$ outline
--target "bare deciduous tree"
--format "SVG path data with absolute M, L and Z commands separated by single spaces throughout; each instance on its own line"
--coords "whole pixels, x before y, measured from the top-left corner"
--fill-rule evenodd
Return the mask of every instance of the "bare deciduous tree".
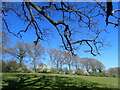
M 7 53 L 11 55 L 19 60 L 20 65 L 21 69 L 23 64 L 23 60 L 26 56 L 26 44 L 22 42 L 17 42 L 17 44 L 13 47 L 7 49 L 6 52 Z
M 67 52 L 64 53 L 65 59 L 65 64 L 68 65 L 69 70 L 71 70 L 71 67 L 73 63 L 72 54 Z
M 28 56 L 32 61 L 33 63 L 35 72 L 36 72 L 36 68 L 39 61 L 40 59 L 41 61 L 43 54 L 44 56 L 44 52 L 45 48 L 41 45 L 43 44 L 38 43 L 35 47 L 35 45 L 31 43 L 32 44 L 28 44 L 26 48 Z
M 74 55 L 72 56 L 73 62 L 73 67 L 74 65 L 76 69 L 80 69 L 81 67 L 81 62 L 80 64 L 81 60 L 81 59 L 78 55 Z
M 100 24 L 101 23 L 106 22 L 107 26 L 109 24 L 114 24 L 112 25 L 118 26 L 119 17 L 113 14 L 115 13 L 119 11 L 120 11 L 118 8 L 114 10 L 111 8 L 114 7 L 112 2 L 106 2 L 108 3 L 102 2 L 97 2 L 97 0 L 93 0 L 96 1 L 92 3 L 82 2 L 74 3 L 76 2 L 53 2 L 55 1 L 47 2 L 41 2 L 35 3 L 29 0 L 26 0 L 26 2 L 16 3 L 6 3 L 8 2 L 3 3 L 3 6 L 2 11 L 3 15 L 2 19 L 6 28 L 8 31 L 8 32 L 13 34 L 16 36 L 21 36 L 22 31 L 23 32 L 27 32 L 31 26 L 33 30 L 34 28 L 37 37 L 36 41 L 33 42 L 36 44 L 37 44 L 39 40 L 44 40 L 47 33 L 42 25 L 45 24 L 47 24 L 47 26 L 51 25 L 54 27 L 53 29 L 54 34 L 55 34 L 61 37 L 61 40 L 65 49 L 74 54 L 74 46 L 78 47 L 82 45 L 87 45 L 88 49 L 86 52 L 90 52 L 91 54 L 95 56 L 99 54 L 100 54 L 99 49 L 104 46 L 104 42 L 98 38 L 100 38 L 100 36 L 101 32 L 105 31 L 103 27 L 102 31 L 99 26 Z M 10 15 L 12 13 L 14 13 L 18 18 L 19 19 L 26 23 L 25 25 L 25 29 L 19 30 L 18 30 L 17 34 L 10 30 L 8 22 L 9 21 L 6 17 Z M 113 17 L 116 22 L 111 21 L 110 22 L 109 17 Z M 102 20 L 104 20 L 104 16 L 106 16 L 105 21 Z M 54 30 L 55 28 L 57 32 L 57 34 Z M 19 7 L 19 9 L 15 8 L 18 7 Z M 57 20 L 56 18 L 57 16 Z
M 48 52 L 50 56 L 50 59 L 53 65 L 56 66 L 57 71 L 59 69 L 63 70 L 62 69 L 62 67 L 65 63 L 64 52 L 60 50 L 52 49 L 51 48 Z
M 83 67 L 84 67 L 87 72 L 93 71 L 92 72 L 96 73 L 97 71 L 101 73 L 105 68 L 105 66 L 99 61 L 95 59 L 91 58 L 81 58 L 81 63 Z

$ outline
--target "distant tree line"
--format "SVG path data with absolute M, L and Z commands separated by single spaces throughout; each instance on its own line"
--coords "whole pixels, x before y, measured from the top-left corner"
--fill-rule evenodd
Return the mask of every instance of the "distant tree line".
M 94 73 L 98 72 L 100 73 L 104 71 L 105 67 L 101 62 L 95 59 L 91 58 L 81 58 L 77 55 L 72 55 L 71 53 L 65 52 L 58 50 L 54 49 L 50 49 L 49 52 L 50 59 L 54 67 L 55 68 L 59 70 L 58 72 L 64 68 L 62 67 L 68 67 L 68 70 L 71 71 L 71 67 L 75 69 L 76 70 L 83 70 L 89 72 L 94 72 Z
M 23 72 L 36 72 L 34 73 L 42 72 L 47 73 L 47 72 L 51 73 L 64 74 L 68 74 L 85 75 L 94 75 L 108 76 L 110 75 L 104 73 L 108 73 L 112 75 L 113 76 L 119 76 L 117 75 L 118 73 L 117 68 L 111 68 L 106 71 L 105 72 L 105 67 L 101 62 L 96 59 L 92 58 L 80 58 L 79 55 L 75 54 L 74 55 L 69 52 L 67 52 L 55 49 L 46 49 L 46 48 L 41 45 L 43 44 L 37 43 L 39 44 L 35 45 L 32 43 L 17 42 L 16 45 L 12 46 L 9 46 L 9 42 L 10 38 L 7 35 L 7 33 L 3 32 L 2 45 L 3 45 L 2 50 L 2 54 L 3 58 L 0 61 L 2 64 L 2 72 L 11 72 L 9 73 L 18 72 L 16 73 Z M 49 66 L 48 66 L 42 62 L 43 58 L 44 60 L 47 54 L 50 57 L 45 59 L 47 59 L 46 62 L 48 62 Z M 33 66 L 30 68 L 28 68 L 29 63 L 30 64 Z

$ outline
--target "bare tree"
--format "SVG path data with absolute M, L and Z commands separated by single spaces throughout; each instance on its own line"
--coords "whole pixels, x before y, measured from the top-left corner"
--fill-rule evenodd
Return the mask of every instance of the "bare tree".
M 0 31 L 1 32 L 0 35 L 2 38 L 2 42 L 1 40 L 2 44 L 1 42 L 2 46 L 1 44 L 2 48 L 3 49 L 4 49 L 9 46 L 8 42 L 9 43 L 11 39 L 8 35 L 8 33 L 4 31 Z
M 36 72 L 37 62 L 38 64 L 40 59 L 41 61 L 43 54 L 44 56 L 44 52 L 45 48 L 41 45 L 43 44 L 38 43 L 35 47 L 35 45 L 31 43 L 32 44 L 28 44 L 26 48 L 27 50 L 28 57 L 32 60 L 35 72 Z
M 33 30 L 34 28 L 37 37 L 36 41 L 33 42 L 36 44 L 37 44 L 39 40 L 44 40 L 47 32 L 45 32 L 45 28 L 39 25 L 44 24 L 46 24 L 53 25 L 54 29 L 53 28 L 54 35 L 55 34 L 60 36 L 63 44 L 64 48 L 73 54 L 74 54 L 74 47 L 79 47 L 83 45 L 85 45 L 88 47 L 86 51 L 86 52 L 90 52 L 91 54 L 95 56 L 99 54 L 100 54 L 99 49 L 105 45 L 103 41 L 99 39 L 100 37 L 101 32 L 105 31 L 103 27 L 102 31 L 99 26 L 100 26 L 99 23 L 107 22 L 106 23 L 106 25 L 111 24 L 118 26 L 119 17 L 113 14 L 119 11 L 120 11 L 118 8 L 114 10 L 111 8 L 114 7 L 112 2 L 102 3 L 104 2 L 97 2 L 97 0 L 93 0 L 96 2 L 92 3 L 82 2 L 77 3 L 71 2 L 53 2 L 55 1 L 47 2 L 41 2 L 35 3 L 29 0 L 26 0 L 26 2 L 16 3 L 3 3 L 3 6 L 2 11 L 3 15 L 2 19 L 9 33 L 11 33 L 16 36 L 21 36 L 22 31 L 23 32 L 27 32 L 31 26 Z M 19 19 L 26 23 L 25 29 L 19 30 L 18 30 L 17 34 L 10 30 L 8 22 L 9 21 L 6 17 L 10 15 L 11 13 L 15 13 L 15 14 L 18 18 Z M 111 17 L 115 18 L 116 22 L 113 22 L 109 20 L 109 17 Z M 104 21 L 103 22 L 104 16 L 106 16 L 106 20 Z M 57 32 L 57 34 L 54 30 L 55 28 Z M 15 7 L 19 7 L 19 11 L 17 8 Z M 59 16 L 57 19 L 58 20 L 54 19 Z M 75 37 L 78 36 L 78 38 Z M 101 22 L 100 20 L 101 18 Z
M 91 68 L 90 61 L 88 58 L 82 58 L 81 61 L 82 66 L 84 67 L 87 72 L 89 72 Z
M 19 60 L 20 66 L 22 68 L 23 63 L 23 59 L 26 57 L 26 44 L 22 42 L 17 42 L 17 43 L 14 47 L 8 48 L 7 48 L 6 52 Z
M 71 66 L 73 65 L 73 61 L 72 54 L 68 52 L 66 52 L 64 53 L 65 59 L 65 64 L 68 65 L 69 70 L 71 70 Z
M 101 73 L 105 68 L 105 67 L 100 61 L 96 61 L 96 69 Z
M 118 67 L 113 67 L 115 68 L 110 68 L 106 71 L 113 76 L 118 76 L 119 78 L 120 72 L 120 68 Z
M 99 61 L 93 58 L 81 58 L 81 63 L 88 73 L 89 72 L 91 71 L 95 73 L 97 72 L 97 70 L 101 73 L 105 68 L 105 66 Z
M 49 52 L 50 58 L 50 60 L 54 66 L 56 66 L 57 71 L 59 69 L 63 70 L 62 69 L 62 67 L 65 63 L 65 62 L 64 58 L 65 60 L 64 56 L 64 52 L 60 50 L 53 49 L 49 49 L 48 54 Z
M 7 58 L 8 56 L 6 55 L 8 55 L 6 51 L 8 47 L 9 49 L 10 45 L 9 46 L 11 39 L 8 35 L 8 33 L 4 31 L 0 31 L 0 38 L 1 36 L 0 45 L 0 53 L 2 60 L 8 59 Z
M 81 63 L 81 59 L 78 55 L 74 55 L 72 56 L 73 62 L 73 67 L 74 65 L 76 69 L 80 69 L 82 67 L 80 61 Z
M 77 67 L 75 68 L 77 69 L 81 67 L 80 61 L 80 57 L 77 55 L 72 55 L 72 54 L 68 52 L 64 52 L 60 50 L 53 49 L 49 49 L 48 54 L 49 52 L 50 60 L 55 67 L 56 65 L 56 69 L 62 69 L 63 64 L 64 65 L 67 65 L 69 70 L 71 70 L 72 65 L 73 66 Z

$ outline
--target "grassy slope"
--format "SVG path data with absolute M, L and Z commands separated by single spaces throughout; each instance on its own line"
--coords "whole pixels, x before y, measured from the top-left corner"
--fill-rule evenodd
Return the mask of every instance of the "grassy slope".
M 3 81 L 2 86 L 3 84 L 3 89 L 12 88 L 16 88 L 18 90 L 26 90 L 26 88 L 29 88 L 29 89 L 27 90 L 34 90 L 39 89 L 37 90 L 43 89 L 41 90 L 46 89 L 44 90 L 48 89 L 55 90 L 53 89 L 57 90 L 55 89 L 61 90 L 59 89 L 65 90 L 69 90 L 67 89 L 71 90 L 75 89 L 79 90 L 81 88 L 88 89 L 86 88 L 90 89 L 95 90 L 101 89 L 100 90 L 111 88 L 116 90 L 117 87 L 118 89 L 118 78 L 108 77 L 98 77 L 86 76 L 70 75 L 51 74 L 42 74 L 36 73 L 38 74 L 32 74 L 28 73 L 28 74 L 23 73 L 19 74 L 21 73 L 15 74 L 16 73 L 8 74 L 10 73 L 5 73 L 1 76 L 3 77 Z M 34 89 L 30 89 L 30 88 L 32 88 Z

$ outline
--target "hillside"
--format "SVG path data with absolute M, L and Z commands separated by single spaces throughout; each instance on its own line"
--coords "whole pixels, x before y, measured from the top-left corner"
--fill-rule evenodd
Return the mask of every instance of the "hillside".
M 3 90 L 5 90 L 9 88 L 11 89 L 24 90 L 28 89 L 29 90 L 38 90 L 36 89 L 41 90 L 69 90 L 67 89 L 72 90 L 86 89 L 89 90 L 100 90 L 98 89 L 107 90 L 105 89 L 110 90 L 119 90 L 118 87 L 118 78 L 110 77 L 101 77 L 85 76 L 74 75 L 52 74 L 44 74 L 36 73 L 38 74 L 24 73 L 5 73 L 1 76 L 3 77 L 3 81 L 2 84 Z

